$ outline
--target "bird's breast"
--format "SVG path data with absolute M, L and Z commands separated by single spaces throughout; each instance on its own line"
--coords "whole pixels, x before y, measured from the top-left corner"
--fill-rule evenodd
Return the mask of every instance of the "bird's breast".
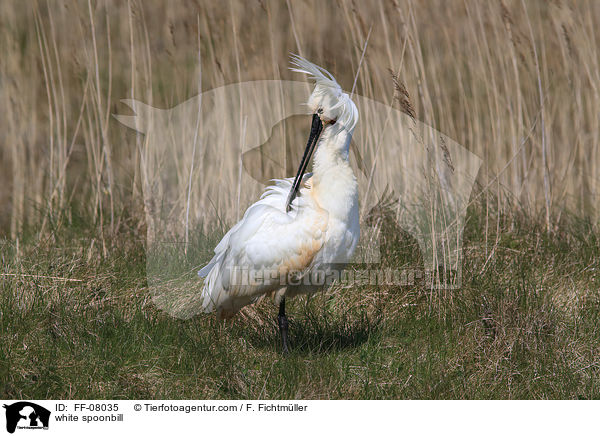
M 327 192 L 324 192 L 314 186 L 310 186 L 309 195 L 312 197 L 310 201 L 319 212 L 319 216 L 325 218 L 327 223 L 324 238 L 323 244 L 314 260 L 314 264 L 344 264 L 350 261 L 359 238 L 360 232 L 359 223 L 358 194 L 348 193 L 341 196 L 346 200 L 343 204 L 337 204 L 333 201 L 327 201 Z

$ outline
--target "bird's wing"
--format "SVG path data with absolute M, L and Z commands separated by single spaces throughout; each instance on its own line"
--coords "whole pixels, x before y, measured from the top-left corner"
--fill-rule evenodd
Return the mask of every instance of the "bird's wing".
M 199 275 L 206 278 L 203 289 L 203 307 L 206 312 L 217 310 L 221 316 L 232 315 L 243 306 L 252 302 L 262 295 L 282 287 L 282 281 L 291 273 L 301 274 L 308 269 L 316 255 L 323 245 L 327 228 L 328 214 L 313 201 L 309 190 L 305 188 L 294 202 L 290 213 L 285 213 L 285 204 L 293 179 L 283 179 L 268 188 L 260 199 L 247 210 L 244 216 L 223 238 L 215 249 L 215 255 L 208 265 L 199 271 Z

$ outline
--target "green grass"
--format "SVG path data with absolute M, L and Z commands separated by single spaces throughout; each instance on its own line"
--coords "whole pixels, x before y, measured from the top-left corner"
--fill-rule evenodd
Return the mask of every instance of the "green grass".
M 212 315 L 199 315 L 188 320 L 175 319 L 154 307 L 146 287 L 144 246 L 136 233 L 118 235 L 107 244 L 107 255 L 103 255 L 100 243 L 82 229 L 64 231 L 50 242 L 21 241 L 18 252 L 14 243 L 1 243 L 1 273 L 15 273 L 21 276 L 3 276 L 0 285 L 0 396 L 11 398 L 76 399 L 194 398 L 211 399 L 251 398 L 354 399 L 408 398 L 417 399 L 600 398 L 600 330 L 600 303 L 597 272 L 600 267 L 599 233 L 588 224 L 567 216 L 550 236 L 535 220 L 522 217 L 501 218 L 498 235 L 490 233 L 485 241 L 485 216 L 475 208 L 469 212 L 464 247 L 463 288 L 451 291 L 429 291 L 420 284 L 399 287 L 387 286 L 343 289 L 338 286 L 309 300 L 296 298 L 288 306 L 291 328 L 292 353 L 282 357 L 275 321 L 276 307 L 268 300 L 244 311 L 231 322 L 217 322 Z M 389 266 L 418 267 L 417 244 L 406 236 L 387 237 L 385 257 Z M 28 276 L 24 274 L 84 280 L 80 282 Z M 488 222 L 488 229 L 496 229 L 496 223 Z

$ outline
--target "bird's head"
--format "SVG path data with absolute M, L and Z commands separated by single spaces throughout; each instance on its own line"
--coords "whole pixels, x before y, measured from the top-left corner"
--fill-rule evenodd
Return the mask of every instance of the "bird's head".
M 348 94 L 344 92 L 333 76 L 329 72 L 299 56 L 293 54 L 292 59 L 293 66 L 292 71 L 304 73 L 315 81 L 315 87 L 307 102 L 307 106 L 313 115 L 311 129 L 307 145 L 291 190 L 286 203 L 286 211 L 291 210 L 291 205 L 297 193 L 308 164 L 323 130 L 330 128 L 329 132 L 337 138 L 341 138 L 340 150 L 344 149 L 347 153 L 350 138 L 358 120 L 358 110 Z M 349 135 L 339 135 L 344 129 Z
M 315 81 L 315 87 L 307 102 L 307 106 L 312 114 L 318 116 L 324 127 L 335 124 L 340 125 L 348 131 L 352 132 L 358 120 L 358 110 L 348 94 L 344 92 L 333 76 L 326 70 L 316 65 L 297 55 L 292 56 L 293 71 L 307 74 L 312 79 Z

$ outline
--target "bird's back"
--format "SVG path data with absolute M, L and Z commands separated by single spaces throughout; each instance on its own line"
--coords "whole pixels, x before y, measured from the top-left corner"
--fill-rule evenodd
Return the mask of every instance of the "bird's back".
M 222 239 L 215 249 L 215 256 L 198 274 L 206 279 L 202 290 L 203 308 L 205 312 L 217 311 L 219 316 L 225 318 L 232 316 L 243 307 L 254 302 L 262 296 L 285 287 L 289 274 L 304 274 L 312 265 L 327 240 L 329 218 L 328 213 L 317 205 L 304 188 L 294 202 L 291 213 L 285 213 L 285 204 L 293 179 L 275 180 L 274 185 L 267 188 L 261 199 L 249 207 L 244 216 Z

